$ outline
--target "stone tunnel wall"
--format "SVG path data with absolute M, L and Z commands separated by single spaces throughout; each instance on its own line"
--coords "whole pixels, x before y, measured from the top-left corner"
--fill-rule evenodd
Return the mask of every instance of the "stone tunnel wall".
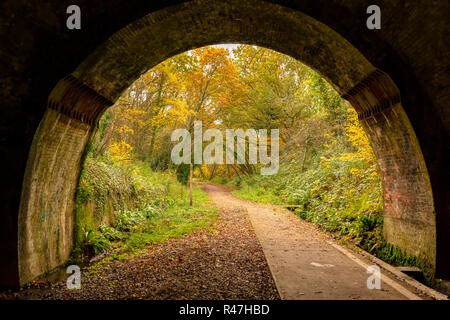
M 69 258 L 73 243 L 74 211 L 75 192 L 79 175 L 81 158 L 85 147 L 92 130 L 92 126 L 71 118 L 53 109 L 48 109 L 36 133 L 30 152 L 30 158 L 24 180 L 23 196 L 19 214 L 19 242 L 18 246 L 20 283 L 24 284 L 32 280 L 36 277 L 62 264 Z
M 48 147 L 35 134 L 41 120 L 50 118 L 51 111 L 45 111 L 49 92 L 61 78 L 77 69 L 89 55 L 101 56 L 107 48 L 102 43 L 123 28 L 148 14 L 167 9 L 164 15 L 154 15 L 148 19 L 158 25 L 149 32 L 154 40 L 146 42 L 148 52 L 135 50 L 130 43 L 140 24 L 127 29 L 126 34 L 114 44 L 121 47 L 117 59 L 124 67 L 120 75 L 114 72 L 101 79 L 104 69 L 91 69 L 92 73 L 82 80 L 91 85 L 98 82 L 97 92 L 102 93 L 102 86 L 112 94 L 106 96 L 113 101 L 120 93 L 121 86 L 125 87 L 145 68 L 133 66 L 133 59 L 149 59 L 156 63 L 181 50 L 218 41 L 240 41 L 263 45 L 283 52 L 301 60 L 303 52 L 309 52 L 311 57 L 319 56 L 319 60 L 309 60 L 319 68 L 326 61 L 335 73 L 330 79 L 348 83 L 344 93 L 377 67 L 387 72 L 399 87 L 402 98 L 401 104 L 419 141 L 430 177 L 436 210 L 437 268 L 442 276 L 450 275 L 450 226 L 448 177 L 449 150 L 448 143 L 450 123 L 448 100 L 450 91 L 448 29 L 450 3 L 446 1 L 408 0 L 378 0 L 382 13 L 382 29 L 369 31 L 365 29 L 367 3 L 363 1 L 339 0 L 276 0 L 262 1 L 258 0 L 190 1 L 185 13 L 175 17 L 185 0 L 150 1 L 132 0 L 111 0 L 106 3 L 81 0 L 77 2 L 83 13 L 82 30 L 67 30 L 65 23 L 68 0 L 48 1 L 42 4 L 31 1 L 3 0 L 0 4 L 0 68 L 2 72 L 0 79 L 0 167 L 3 177 L 0 181 L 0 201 L 2 208 L 0 219 L 0 288 L 18 285 L 18 238 L 27 235 L 22 225 L 24 208 L 36 203 L 34 196 L 22 196 L 31 186 L 26 185 L 38 167 L 45 169 L 44 165 L 34 165 L 25 170 L 27 159 L 40 162 L 33 153 L 39 140 L 44 149 Z M 377 154 L 382 160 L 379 167 L 398 166 L 411 177 L 416 168 L 419 176 L 423 175 L 421 160 L 406 164 L 399 157 L 395 162 L 388 151 L 396 150 L 379 141 Z M 368 60 L 371 70 L 350 70 L 346 75 L 333 65 L 342 66 L 342 59 L 349 59 L 348 67 L 355 63 L 354 57 L 333 55 L 342 51 L 348 54 L 348 46 Z M 321 23 L 341 35 L 349 45 L 337 47 L 345 50 L 336 51 L 337 37 L 330 41 L 319 37 L 301 46 L 303 39 L 314 31 L 320 31 Z M 404 118 L 394 105 L 396 116 L 385 111 L 383 116 L 391 122 L 371 124 L 374 129 L 378 127 L 380 134 L 396 134 L 390 126 L 397 117 Z M 422 216 L 419 201 L 403 198 L 404 206 L 412 217 L 416 211 Z M 317 22 L 306 24 L 297 19 L 302 13 Z M 66 116 L 83 122 L 83 115 L 71 114 L 66 111 Z M 32 180 L 37 195 L 46 193 Z M 187 34 L 193 23 L 197 29 L 195 34 Z M 50 182 L 42 183 L 42 188 L 53 187 Z M 418 144 L 406 139 L 413 150 Z M 391 191 L 402 190 L 400 184 Z M 404 135 L 411 138 L 411 129 Z M 288 16 L 275 15 L 284 11 Z M 80 75 L 88 73 L 86 69 L 80 71 Z M 377 120 L 377 116 L 362 121 Z M 408 122 L 398 120 L 408 128 Z M 415 192 L 414 186 L 409 186 L 409 191 Z M 82 146 L 73 142 L 73 148 Z M 59 174 L 69 171 L 65 167 Z M 427 185 L 423 177 L 421 186 Z M 18 216 L 20 202 L 21 221 Z M 116 81 L 117 86 L 107 87 Z M 69 120 L 74 127 L 77 121 Z M 425 198 L 426 192 L 418 191 Z M 241 12 L 241 17 L 232 16 Z M 403 136 L 395 135 L 384 139 Z M 25 246 L 20 245 L 22 254 Z M 175 37 L 177 41 L 167 42 Z M 394 143 L 400 146 L 401 140 Z M 222 3 L 222 9 L 216 3 Z
M 401 104 L 401 95 L 399 89 L 388 75 L 380 70 L 376 70 L 349 91 L 342 96 L 349 101 L 358 113 L 358 117 L 368 136 L 377 159 L 378 165 L 381 172 L 383 190 L 384 218 L 383 229 L 385 238 L 388 242 L 397 246 L 406 252 L 421 258 L 429 270 L 434 270 L 436 265 L 436 221 L 433 197 L 428 171 L 416 136 L 408 118 Z
M 370 118 L 362 120 L 362 124 L 372 144 L 382 176 L 384 212 L 383 232 L 387 241 L 399 247 L 406 252 L 417 256 L 427 263 L 428 267 L 433 270 L 435 266 L 436 252 L 436 220 L 432 195 L 432 191 L 426 166 L 415 136 L 408 119 L 401 105 L 396 105 Z
M 377 69 L 347 42 L 327 26 L 301 13 L 294 13 L 282 7 L 265 4 L 264 9 L 257 2 L 244 0 L 230 6 L 226 2 L 206 1 L 199 0 L 200 7 L 192 4 L 181 5 L 175 10 L 162 10 L 144 17 L 125 27 L 107 40 L 81 64 L 74 73 L 77 77 L 111 99 L 116 98 L 121 91 L 140 74 L 157 63 L 192 46 L 206 45 L 224 38 L 262 45 L 292 56 L 318 71 L 356 109 L 372 143 L 383 178 L 385 218 L 384 231 L 387 240 L 410 254 L 421 256 L 433 270 L 436 264 L 436 216 L 428 171 L 416 136 L 403 107 L 400 90 L 387 73 Z M 181 29 L 185 30 L 182 35 L 177 32 Z M 404 96 L 409 101 L 410 93 Z M 155 44 L 155 48 L 146 44 Z M 267 15 L 267 9 L 272 15 Z M 251 20 L 245 17 L 252 16 Z
M 131 187 L 128 193 L 118 194 L 108 194 L 103 202 L 93 199 L 81 202 L 75 200 L 78 182 L 81 169 L 83 152 L 93 131 L 93 126 L 72 118 L 49 107 L 37 131 L 30 153 L 30 157 L 24 182 L 23 196 L 19 219 L 19 268 L 21 285 L 28 283 L 37 277 L 65 263 L 69 258 L 77 237 L 86 230 L 98 230 L 101 225 L 109 226 L 114 220 L 117 211 L 134 208 L 136 195 Z M 76 227 L 83 229 L 78 231 Z
M 19 232 L 18 250 L 20 285 L 24 284 L 62 264 L 69 258 L 74 241 L 75 193 L 81 169 L 81 159 L 88 141 L 99 118 L 105 107 L 113 103 L 70 75 L 59 81 L 48 98 L 47 110 L 35 134 L 30 151 L 23 183 L 21 204 L 19 210 Z

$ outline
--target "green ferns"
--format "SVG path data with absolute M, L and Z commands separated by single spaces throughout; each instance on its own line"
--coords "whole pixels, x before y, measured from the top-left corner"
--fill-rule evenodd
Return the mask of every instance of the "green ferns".
M 345 242 L 350 242 L 366 251 L 391 264 L 405 266 L 416 266 L 423 270 L 426 281 L 432 281 L 432 266 L 425 265 L 422 258 L 407 254 L 397 247 L 387 243 L 382 234 L 383 220 L 382 191 L 380 179 L 374 173 L 375 167 L 364 167 L 359 164 L 337 158 L 324 162 L 302 173 L 299 164 L 294 161 L 281 167 L 279 173 L 275 176 L 249 176 L 244 178 L 240 177 L 228 182 L 232 187 L 240 187 L 232 193 L 239 197 L 254 201 L 277 204 L 287 204 L 301 206 L 293 212 L 300 218 L 316 225 L 323 230 L 331 233 Z M 355 175 L 355 167 L 360 171 Z
M 336 159 L 321 164 L 301 173 L 299 164 L 294 161 L 281 167 L 279 173 L 275 176 L 253 176 L 236 179 L 230 183 L 233 187 L 240 185 L 240 188 L 232 193 L 242 198 L 276 204 L 287 204 L 300 206 L 294 213 L 301 218 L 317 225 L 327 231 L 335 233 L 342 237 L 347 237 L 371 253 L 382 238 L 381 234 L 383 219 L 381 182 L 377 176 L 370 174 L 363 178 L 353 173 L 354 163 Z
M 77 191 L 76 203 L 75 246 L 72 256 L 73 261 L 82 261 L 106 251 L 111 251 L 112 256 L 117 256 L 117 251 L 128 253 L 135 253 L 145 246 L 179 236 L 197 229 L 210 227 L 217 216 L 215 209 L 208 205 L 209 200 L 205 193 L 195 186 L 193 191 L 194 205 L 189 207 L 188 191 L 187 187 L 178 182 L 175 175 L 169 172 L 164 173 L 152 171 L 148 163 L 136 162 L 118 165 L 106 159 L 94 162 L 88 157 L 84 165 Z

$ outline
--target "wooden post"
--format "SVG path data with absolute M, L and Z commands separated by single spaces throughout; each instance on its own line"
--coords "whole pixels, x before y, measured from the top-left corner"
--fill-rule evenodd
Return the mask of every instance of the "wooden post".
M 192 194 L 192 184 L 193 170 L 193 166 L 191 162 L 190 167 L 190 176 L 189 180 L 190 188 L 190 205 L 191 207 L 193 203 Z

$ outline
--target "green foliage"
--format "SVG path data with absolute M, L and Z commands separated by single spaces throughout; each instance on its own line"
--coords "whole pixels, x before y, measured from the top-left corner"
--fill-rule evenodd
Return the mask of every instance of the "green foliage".
M 255 175 L 242 178 L 240 177 L 236 179 L 230 184 L 235 187 L 239 187 L 238 190 L 233 191 L 233 194 L 239 197 L 247 200 L 251 200 L 258 199 L 257 201 L 265 203 L 283 204 L 277 195 L 277 190 L 275 190 L 270 187 L 274 182 L 264 176 Z
M 110 241 L 101 233 L 97 231 L 93 230 L 90 230 L 86 232 L 83 244 L 83 249 L 88 252 L 89 255 L 95 255 L 105 251 L 109 250 L 111 245 Z
M 393 265 L 404 266 L 408 266 L 417 267 L 421 269 L 423 273 L 425 281 L 430 285 L 434 284 L 435 286 L 438 281 L 434 278 L 434 267 L 426 262 L 424 258 L 408 254 L 395 245 L 390 244 L 383 240 L 379 242 L 379 245 L 375 253 L 379 258 Z
M 174 167 L 170 160 L 173 129 L 183 128 L 192 129 L 193 121 L 202 120 L 204 128 L 280 129 L 280 169 L 276 175 L 268 176 L 255 175 L 259 165 L 249 164 L 194 166 L 196 178 L 229 185 L 237 189 L 232 193 L 241 198 L 275 204 L 289 204 L 299 206 L 295 214 L 346 241 L 351 242 L 390 263 L 405 265 L 422 265 L 421 259 L 407 255 L 398 248 L 387 244 L 382 235 L 383 216 L 381 183 L 371 145 L 354 111 L 320 75 L 294 59 L 271 50 L 254 46 L 240 45 L 231 54 L 223 49 L 204 47 L 174 57 L 142 75 L 103 116 L 95 135 L 88 144 L 85 162 L 77 190 L 76 203 L 76 244 L 74 255 L 96 254 L 113 247 L 110 259 L 122 259 L 148 245 L 181 235 L 197 228 L 207 228 L 215 218 L 215 211 L 207 205 L 208 199 L 198 188 L 194 188 L 194 206 L 189 207 L 187 186 L 191 166 L 184 164 Z
M 124 210 L 123 212 L 119 212 L 116 216 L 115 227 L 116 229 L 124 232 L 128 232 L 137 227 L 145 222 L 146 222 L 146 215 L 145 211 L 137 209 L 133 209 L 131 210 Z
M 381 184 L 379 180 L 371 177 L 363 179 L 352 174 L 353 163 L 333 159 L 332 163 L 322 164 L 301 173 L 299 163 L 294 161 L 281 167 L 279 172 L 275 177 L 257 176 L 246 177 L 232 182 L 232 186 L 240 185 L 240 189 L 233 191 L 235 195 L 246 199 L 277 204 L 302 205 L 295 212 L 300 218 L 318 225 L 325 230 L 350 238 L 369 251 L 374 244 L 381 239 L 382 217 L 382 209 Z
M 130 179 L 121 168 L 111 165 L 106 161 L 94 161 L 89 155 L 85 161 L 77 190 L 77 200 L 81 203 L 85 203 L 95 198 L 96 201 L 103 203 L 106 201 L 106 197 L 110 194 L 119 194 L 126 193 L 130 195 L 134 195 L 133 189 L 130 185 Z
M 178 199 L 167 206 L 163 212 L 159 214 L 149 214 L 149 211 L 143 211 L 140 216 L 146 216 L 145 221 L 131 229 L 127 240 L 125 244 L 125 250 L 128 252 L 133 252 L 142 248 L 147 245 L 165 241 L 170 238 L 179 237 L 196 229 L 209 228 L 214 220 L 217 218 L 217 211 L 209 205 L 209 199 L 205 193 L 195 186 L 193 192 L 193 207 L 189 206 L 188 197 L 184 198 Z
M 106 225 L 101 225 L 99 229 L 99 230 L 104 237 L 110 241 L 115 241 L 124 239 L 125 235 L 120 231 L 112 227 L 104 226 Z
M 380 179 L 372 173 L 374 169 L 360 163 L 344 160 L 337 157 L 330 161 L 324 162 L 302 173 L 298 163 L 294 161 L 283 166 L 275 177 L 253 176 L 235 179 L 227 184 L 240 189 L 233 191 L 236 196 L 246 199 L 261 202 L 268 202 L 276 204 L 283 204 L 302 205 L 293 212 L 299 217 L 312 223 L 346 241 L 350 241 L 366 251 L 393 265 L 416 266 L 422 269 L 428 282 L 432 280 L 432 267 L 425 264 L 423 259 L 405 253 L 401 249 L 386 242 L 382 234 L 383 219 L 382 192 Z M 359 174 L 354 173 L 357 168 Z
M 186 164 L 182 164 L 178 166 L 176 172 L 177 180 L 184 185 L 188 185 L 187 184 L 189 180 L 190 168 L 190 166 Z
M 215 209 L 210 206 L 208 196 L 194 185 L 193 192 L 194 205 L 189 207 L 189 195 L 187 187 L 178 182 L 174 174 L 170 172 L 154 172 L 148 163 L 137 161 L 119 164 L 109 161 L 108 157 L 95 161 L 89 155 L 86 159 L 77 192 L 76 205 L 76 241 L 71 260 L 79 261 L 112 249 L 111 255 L 112 259 L 121 259 L 125 258 L 124 254 L 131 255 L 147 245 L 164 241 L 172 237 L 178 237 L 199 228 L 209 228 L 217 216 Z M 107 218 L 107 210 L 111 210 L 111 217 Z M 112 209 L 108 208 L 112 203 Z
M 419 264 L 419 260 L 416 256 L 408 255 L 398 247 L 383 241 L 380 246 L 377 252 L 378 257 L 387 262 L 391 264 L 397 265 L 408 266 L 416 266 Z

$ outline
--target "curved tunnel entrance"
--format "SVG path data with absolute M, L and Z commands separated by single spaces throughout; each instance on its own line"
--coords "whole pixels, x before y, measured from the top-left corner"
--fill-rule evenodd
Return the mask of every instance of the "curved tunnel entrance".
M 370 139 L 382 173 L 384 198 L 384 233 L 387 240 L 409 253 L 422 257 L 432 268 L 436 268 L 436 219 L 430 180 L 419 143 L 409 119 L 402 106 L 401 93 L 388 74 L 378 69 L 349 42 L 326 25 L 299 11 L 262 1 L 223 2 L 219 1 L 194 1 L 156 11 L 126 26 L 103 43 L 68 76 L 60 80 L 49 96 L 47 109 L 34 137 L 30 151 L 24 178 L 18 222 L 18 259 L 20 284 L 24 284 L 39 275 L 63 263 L 69 256 L 73 239 L 74 198 L 83 151 L 103 111 L 117 100 L 121 93 L 146 71 L 170 57 L 193 48 L 220 43 L 242 43 L 263 46 L 291 56 L 317 71 L 354 107 Z

